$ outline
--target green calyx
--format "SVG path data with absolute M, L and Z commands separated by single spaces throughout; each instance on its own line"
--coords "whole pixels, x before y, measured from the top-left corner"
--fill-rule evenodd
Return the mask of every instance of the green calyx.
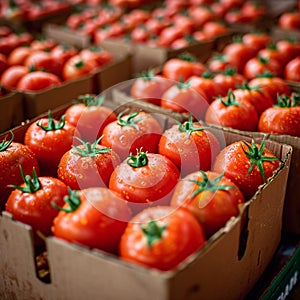
M 49 109 L 48 114 L 48 124 L 46 126 L 42 125 L 42 120 L 41 120 L 37 122 L 37 126 L 38 126 L 44 130 L 47 131 L 53 131 L 63 129 L 63 128 L 65 125 L 65 115 L 63 115 L 59 121 L 60 122 L 55 123 L 55 121 L 52 116 L 52 113 Z
M 198 186 L 200 186 L 191 194 L 192 198 L 193 198 L 200 193 L 204 191 L 208 191 L 213 192 L 221 190 L 228 190 L 232 188 L 235 188 L 231 185 L 219 185 L 219 181 L 224 177 L 224 174 L 222 174 L 213 180 L 209 180 L 208 176 L 207 175 L 204 171 L 200 170 L 198 171 L 202 174 L 202 179 L 201 181 L 197 180 L 187 179 L 185 180 L 194 183 Z
M 77 137 L 75 138 L 81 142 L 83 147 L 77 146 L 72 146 L 72 149 L 74 153 L 80 156 L 85 157 L 95 157 L 99 154 L 107 153 L 111 151 L 111 150 L 112 149 L 104 147 L 106 148 L 97 149 L 97 145 L 99 145 L 99 143 L 103 136 L 99 137 L 94 143 L 86 142 L 81 139 Z
M 272 157 L 264 156 L 263 153 L 265 148 L 265 144 L 264 139 L 262 142 L 260 146 L 260 148 L 258 148 L 254 141 L 253 139 L 251 143 L 251 144 L 243 140 L 243 144 L 247 147 L 246 151 L 242 145 L 242 149 L 246 156 L 248 157 L 250 161 L 250 165 L 249 169 L 247 173 L 247 177 L 252 171 L 255 164 L 258 168 L 264 182 L 266 181 L 263 164 L 264 161 L 271 161 L 280 160 L 276 157 Z
M 139 112 L 135 112 L 130 114 L 126 117 L 123 117 L 125 111 L 124 111 L 120 113 L 117 118 L 118 118 L 117 124 L 123 127 L 126 126 L 130 126 L 136 129 L 137 130 L 139 130 L 139 127 L 136 125 L 143 119 L 141 118 L 135 118 L 138 116 Z
M 265 71 L 261 74 L 257 74 L 256 77 L 259 78 L 274 78 L 274 74 L 273 74 L 269 71 L 267 70 Z
M 164 231 L 167 227 L 169 225 L 165 224 L 164 224 L 160 226 L 154 220 L 150 220 L 146 225 L 140 225 L 141 230 L 142 230 L 145 235 L 147 242 L 148 247 L 150 247 L 157 241 L 161 239 Z
M 94 94 L 84 94 L 86 95 L 81 95 L 77 98 L 87 107 L 96 106 L 100 106 L 102 105 L 104 101 L 104 97 L 103 95 L 99 96 L 97 96 Z
M 182 60 L 190 62 L 197 62 L 197 60 L 194 56 L 189 53 L 183 53 L 177 57 L 181 60 Z
M 154 79 L 155 75 L 154 71 L 155 70 L 151 69 L 149 70 L 148 70 L 140 74 L 137 74 L 137 78 L 140 78 L 144 80 L 145 81 L 150 81 Z
M 229 89 L 226 97 L 221 97 L 219 98 L 222 104 L 227 107 L 232 106 L 240 106 L 241 104 L 240 102 L 236 101 L 236 98 L 232 90 L 233 89 Z
M 147 165 L 148 164 L 148 160 L 147 153 L 140 150 L 136 155 L 134 155 L 130 154 L 127 160 L 127 164 L 132 167 L 135 168 L 143 167 Z
M 77 190 L 71 190 L 71 188 L 68 188 L 69 195 L 65 196 L 64 199 L 65 203 L 69 204 L 68 205 L 67 207 L 62 207 L 58 206 L 53 202 L 51 202 L 52 207 L 53 207 L 58 210 L 63 211 L 67 213 L 69 213 L 73 212 L 77 210 L 81 203 L 80 197 Z
M 77 61 L 74 65 L 77 69 L 78 67 L 78 69 L 83 67 L 84 66 L 84 62 L 81 60 Z
M 251 91 L 258 91 L 262 92 L 261 88 L 258 86 L 249 86 L 248 82 L 244 82 L 243 84 L 239 85 L 237 85 L 237 88 L 242 90 Z
M 181 77 L 178 84 L 176 84 L 177 88 L 181 90 L 183 89 L 187 89 L 191 87 L 191 84 L 189 80 L 188 80 L 184 82 L 184 79 Z
M 201 131 L 205 129 L 202 127 L 195 127 L 194 124 L 192 117 L 190 116 L 188 120 L 182 123 L 179 122 L 179 126 L 178 128 L 180 132 L 185 132 L 189 135 L 187 136 L 190 137 L 191 133 L 197 131 Z
M 261 56 L 258 56 L 258 61 L 262 63 L 263 64 L 267 64 L 269 61 L 270 60 Z
M 277 105 L 275 105 L 275 107 L 288 108 L 290 108 L 298 106 L 300 103 L 300 98 L 299 94 L 293 92 L 291 96 L 283 95 L 278 95 L 277 98 Z
M 11 138 L 10 140 L 6 140 L 6 136 L 0 143 L 0 152 L 2 152 L 8 149 L 8 148 L 11 144 L 13 142 L 14 136 L 13 132 L 11 131 L 10 130 L 11 134 Z
M 225 71 L 220 73 L 226 76 L 232 76 L 236 74 L 237 74 L 236 68 L 234 67 L 227 67 Z
M 29 175 L 25 175 L 22 167 L 21 165 L 19 166 L 24 185 L 25 186 L 14 185 L 10 185 L 8 186 L 21 191 L 24 193 L 28 193 L 32 194 L 36 192 L 41 189 L 41 185 L 35 170 L 35 168 L 32 169 L 32 177 Z

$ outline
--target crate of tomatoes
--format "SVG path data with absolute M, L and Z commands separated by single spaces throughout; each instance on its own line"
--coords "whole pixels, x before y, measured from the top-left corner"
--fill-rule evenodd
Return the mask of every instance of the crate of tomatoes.
M 0 290 L 1 300 L 19 296 L 48 299 L 100 298 L 153 299 L 220 298 L 243 299 L 254 285 L 272 259 L 281 238 L 282 215 L 292 147 L 265 139 L 252 139 L 248 136 L 202 125 L 191 117 L 183 121 L 159 111 L 143 110 L 125 105 L 118 105 L 110 101 L 111 93 L 103 93 L 99 96 L 88 94 L 79 96 L 79 103 L 58 108 L 38 117 L 27 124 L 1 135 L 0 163 L 10 165 L 9 172 L 1 167 L 1 171 L 0 262 L 1 277 Z

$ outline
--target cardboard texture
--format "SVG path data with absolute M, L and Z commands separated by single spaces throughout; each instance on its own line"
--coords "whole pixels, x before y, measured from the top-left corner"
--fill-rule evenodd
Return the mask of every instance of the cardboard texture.
M 46 284 L 36 277 L 35 258 L 31 228 L 12 219 L 9 214 L 3 212 L 0 218 L 0 277 L 0 299 L 15 299 L 21 296 L 25 299 L 67 299 L 111 299 L 142 300 L 154 299 L 158 300 L 181 299 L 242 299 L 246 296 L 272 259 L 281 239 L 282 217 L 286 184 L 288 176 L 292 147 L 267 140 L 265 145 L 285 162 L 267 183 L 261 186 L 253 198 L 241 207 L 239 216 L 228 221 L 225 227 L 212 236 L 204 247 L 190 257 L 176 269 L 168 272 L 161 272 L 122 261 L 116 257 L 97 250 L 93 251 L 52 237 L 46 239 L 51 282 Z M 227 131 L 211 128 L 215 133 L 225 138 L 226 144 L 242 139 L 251 140 L 251 138 Z M 16 139 L 22 139 L 28 124 L 15 130 Z M 61 110 L 55 114 L 63 113 L 64 109 Z
M 21 123 L 24 119 L 24 113 L 22 101 L 22 96 L 20 93 L 14 92 L 8 92 L 8 93 L 0 98 L 0 132 L 3 132 L 16 126 L 21 124 Z

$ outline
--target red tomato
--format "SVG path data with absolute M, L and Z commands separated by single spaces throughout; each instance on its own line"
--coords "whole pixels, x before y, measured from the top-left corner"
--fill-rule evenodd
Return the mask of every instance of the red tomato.
M 121 238 L 119 248 L 120 258 L 124 260 L 165 271 L 173 269 L 191 255 L 201 248 L 206 242 L 203 228 L 192 214 L 182 208 L 175 209 L 168 206 L 159 206 L 145 209 L 133 218 L 126 228 Z
M 190 77 L 194 75 L 200 76 L 205 72 L 206 68 L 203 64 L 190 55 L 182 55 L 177 58 L 173 58 L 169 59 L 163 66 L 162 69 L 162 75 L 167 78 L 172 80 L 181 81 L 185 81 Z
M 274 171 L 280 166 L 280 162 L 273 152 L 272 152 L 265 146 L 265 142 L 263 140 L 260 145 L 256 143 L 252 139 L 252 143 L 241 141 L 233 142 L 220 151 L 215 160 L 212 171 L 223 174 L 234 182 L 240 189 L 243 193 L 245 200 L 249 200 L 255 193 L 258 189 L 259 186 L 266 182 L 267 179 L 272 176 Z
M 3 139 L 0 143 L 0 205 L 0 209 L 3 210 L 5 202 L 13 189 L 7 185 L 11 184 L 16 185 L 22 183 L 22 177 L 19 170 L 19 166 L 21 166 L 26 174 L 32 171 L 33 167 L 39 175 L 39 168 L 37 160 L 33 152 L 26 146 L 20 143 L 13 142 L 14 136 L 13 134 L 10 140 Z
M 212 72 L 217 72 L 215 73 L 224 72 L 232 66 L 226 55 L 222 54 L 213 54 L 209 59 L 207 63 L 208 69 Z
M 8 56 L 8 61 L 9 65 L 23 65 L 24 63 L 24 62 L 29 55 L 33 53 L 32 49 L 28 46 L 22 46 L 15 48 Z
M 216 15 L 213 10 L 210 9 L 210 7 L 202 5 L 198 5 L 200 6 L 191 6 L 187 9 L 189 16 L 193 21 L 195 25 L 196 28 L 200 28 L 204 26 L 204 24 L 208 22 L 213 21 L 216 19 Z
M 75 127 L 70 124 L 66 123 L 63 117 L 59 120 L 60 121 L 53 119 L 51 111 L 48 111 L 48 118 L 42 118 L 35 122 L 30 125 L 26 131 L 24 139 L 24 144 L 28 146 L 36 156 L 42 173 L 51 175 L 55 176 L 57 173 L 57 168 L 60 160 L 64 153 L 68 151 L 71 147 L 73 143 L 73 136 L 76 134 Z
M 237 99 L 231 89 L 230 89 L 227 96 L 219 98 L 213 101 L 210 105 L 206 113 L 205 118 L 205 122 L 211 124 L 215 124 L 219 125 L 233 128 L 239 130 L 252 131 L 256 131 L 258 122 L 258 115 L 256 110 L 254 106 L 248 101 L 241 99 Z
M 291 96 L 283 95 L 278 98 L 278 103 L 272 107 L 264 111 L 259 119 L 258 128 L 259 131 L 268 133 L 277 134 L 283 134 L 300 137 L 299 116 L 300 118 L 300 102 L 299 95 L 293 94 Z
M 50 177 L 38 177 L 33 169 L 31 177 L 29 174 L 24 174 L 22 169 L 22 176 L 24 183 L 19 186 L 14 186 L 15 190 L 10 195 L 6 204 L 6 211 L 12 214 L 15 220 L 19 221 L 32 226 L 34 232 L 39 231 L 45 236 L 49 236 L 51 233 L 51 228 L 54 219 L 58 212 L 50 203 L 54 203 L 59 206 L 64 204 L 64 198 L 68 193 L 68 188 L 63 182 L 56 178 Z
M 81 103 L 77 103 L 70 106 L 65 112 L 65 120 L 70 124 L 76 127 L 77 130 L 80 134 L 81 138 L 85 141 L 93 142 L 101 136 L 104 128 L 106 125 L 116 120 L 118 118 L 113 111 L 109 108 L 102 105 L 103 101 L 103 97 L 96 97 L 96 95 L 90 94 L 78 96 Z
M 260 57 L 261 57 L 268 60 L 277 60 L 282 64 L 286 64 L 287 60 L 287 59 L 286 55 L 281 52 L 277 49 L 276 44 L 271 44 L 266 47 L 260 50 L 259 51 L 257 55 Z
M 144 101 L 157 105 L 159 105 L 163 94 L 167 89 L 173 85 L 173 81 L 164 78 L 164 77 L 154 74 L 153 70 L 149 70 L 142 74 L 134 80 L 130 90 L 130 95 L 135 98 Z
M 239 215 L 239 205 L 244 204 L 244 196 L 238 187 L 229 179 L 222 174 L 215 173 L 210 171 L 204 172 L 201 170 L 190 174 L 183 178 L 176 186 L 171 202 L 171 206 L 176 207 L 182 207 L 187 209 L 196 217 L 203 227 L 207 238 L 211 236 L 225 225 L 228 220 Z
M 119 241 L 128 221 L 131 216 L 131 212 L 126 202 L 112 191 L 106 188 L 96 187 L 77 191 L 71 191 L 66 199 L 66 203 L 55 219 L 53 224 L 52 231 L 54 236 L 65 240 L 69 242 L 78 244 L 86 247 L 99 249 L 110 253 L 117 254 Z
M 29 71 L 28 68 L 22 65 L 13 65 L 6 69 L 2 74 L 0 78 L 0 84 L 8 88 L 12 88 L 15 89 L 18 84 L 18 83 L 22 77 L 26 75 Z
M 253 46 L 257 49 L 257 51 L 267 47 L 271 42 L 272 41 L 270 35 L 269 35 L 265 32 L 248 32 L 242 36 L 242 41 L 246 44 Z
M 63 64 L 74 55 L 78 54 L 79 50 L 73 46 L 66 44 L 59 44 L 52 48 L 51 52 L 50 52 L 52 57 L 57 61 L 61 61 L 62 65 Z
M 198 120 L 203 118 L 208 107 L 208 102 L 205 94 L 199 91 L 192 87 L 189 81 L 182 82 L 173 85 L 163 93 L 161 100 L 161 107 L 169 110 L 181 113 L 188 113 L 195 117 Z
M 110 176 L 114 169 L 120 162 L 119 156 L 109 148 L 107 148 L 98 144 L 100 139 L 98 139 L 92 144 L 89 142 L 85 142 L 81 140 L 82 144 L 73 148 L 65 153 L 62 157 L 58 166 L 58 177 L 72 189 L 78 190 L 93 187 L 104 187 L 108 186 Z
M 185 33 L 184 29 L 177 25 L 178 26 L 174 25 L 173 26 L 169 26 L 163 29 L 162 30 L 159 35 L 158 38 L 158 45 L 162 47 L 170 47 L 171 44 L 177 39 L 183 37 Z
M 33 51 L 51 51 L 56 45 L 57 47 L 57 42 L 54 40 L 50 38 L 39 38 L 41 39 L 36 39 L 32 41 L 31 40 L 30 47 L 32 50 Z
M 121 112 L 118 116 L 118 120 L 110 123 L 103 129 L 103 137 L 101 141 L 101 144 L 112 149 L 120 156 L 121 160 L 125 159 L 131 154 L 136 154 L 138 150 L 142 148 L 146 152 L 156 153 L 158 142 L 161 136 L 162 132 L 161 126 L 155 118 L 151 114 L 143 112 L 136 112 L 124 115 L 125 112 Z
M 299 82 L 300 80 L 300 56 L 298 56 L 296 57 L 287 63 L 284 69 L 284 79 L 291 81 L 294 81 Z
M 164 132 L 159 142 L 158 149 L 159 153 L 167 157 L 172 161 L 173 161 L 180 171 L 182 176 L 183 176 L 200 169 L 205 171 L 211 169 L 212 164 L 216 155 L 220 150 L 220 144 L 216 136 L 211 132 L 203 127 L 198 123 L 193 122 L 191 118 L 180 125 L 174 125 Z
M 215 38 L 221 35 L 224 35 L 228 33 L 230 28 L 223 23 L 216 21 L 209 21 L 204 24 L 202 29 L 205 35 L 209 38 Z
M 9 64 L 8 64 L 6 56 L 4 54 L 0 53 L 0 76 L 9 66 Z
M 145 27 L 151 35 L 159 35 L 160 32 L 165 28 L 171 24 L 171 20 L 170 20 L 166 18 L 156 18 L 152 17 L 148 19 L 144 24 Z
M 82 49 L 79 53 L 83 60 L 84 61 L 88 61 L 92 60 L 95 61 L 98 67 L 102 67 L 107 64 L 113 61 L 113 55 L 107 50 L 101 47 L 97 46 L 90 46 L 92 47 Z
M 298 56 L 300 56 L 300 45 L 299 41 L 290 38 L 286 39 L 279 40 L 276 42 L 276 46 L 279 52 L 281 52 L 286 58 L 286 62 L 287 62 L 293 59 Z
M 109 188 L 114 191 L 120 194 L 122 198 L 134 204 L 132 206 L 135 210 L 139 211 L 146 207 L 155 205 L 165 205 L 169 203 L 175 186 L 179 179 L 180 174 L 177 168 L 173 162 L 163 155 L 154 153 L 148 153 L 140 151 L 135 155 L 131 155 L 117 166 L 111 175 L 109 183 Z
M 298 11 L 293 11 L 291 12 L 286 12 L 282 13 L 278 20 L 278 26 L 284 29 L 292 30 L 296 30 L 300 29 L 300 12 Z
M 248 17 L 251 22 L 257 21 L 257 20 L 265 15 L 266 15 L 266 7 L 262 3 L 251 1 L 245 1 L 242 6 L 241 8 L 241 12 L 244 16 Z
M 28 92 L 34 91 L 38 91 L 60 85 L 62 83 L 60 78 L 56 75 L 54 74 L 41 71 L 34 71 L 24 75 L 18 82 L 16 89 L 22 91 L 30 91 Z

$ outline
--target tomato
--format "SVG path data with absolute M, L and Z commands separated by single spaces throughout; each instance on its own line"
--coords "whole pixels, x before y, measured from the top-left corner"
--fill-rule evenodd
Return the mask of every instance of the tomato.
M 170 20 L 166 18 L 158 18 L 152 17 L 148 19 L 144 24 L 145 27 L 151 35 L 159 35 L 160 32 L 165 28 L 171 24 L 171 20 Z
M 206 113 L 205 118 L 205 122 L 211 124 L 215 124 L 219 125 L 233 128 L 239 130 L 252 131 L 256 131 L 258 122 L 258 115 L 256 110 L 254 106 L 248 101 L 241 99 L 237 99 L 231 89 L 230 89 L 227 96 L 218 98 L 211 103 Z
M 294 81 L 299 82 L 300 80 L 300 56 L 297 56 L 286 64 L 284 68 L 284 79 L 291 81 Z
M 215 72 L 217 73 L 227 71 L 225 70 L 229 68 L 232 66 L 226 55 L 222 54 L 214 54 L 208 59 L 207 64 L 208 68 L 211 72 Z
M 252 139 L 252 142 L 241 141 L 233 142 L 220 151 L 215 160 L 212 171 L 223 174 L 234 182 L 240 189 L 243 193 L 245 200 L 249 200 L 256 192 L 259 186 L 265 183 L 267 179 L 273 175 L 273 172 L 279 168 L 280 164 L 279 160 L 272 151 L 265 147 L 265 143 L 263 140 L 260 144 L 256 143 Z
M 250 87 L 259 87 L 261 90 L 270 95 L 271 99 L 272 97 L 273 104 L 277 104 L 277 95 L 281 95 L 283 94 L 288 95 L 291 93 L 291 89 L 284 79 L 279 77 L 275 77 L 271 74 L 266 73 L 258 77 L 256 77 L 249 81 L 248 83 Z
M 252 58 L 248 60 L 244 67 L 243 73 L 245 77 L 249 80 L 254 78 L 265 73 L 266 72 L 268 72 L 272 74 L 277 77 L 281 77 L 281 76 L 283 69 L 282 63 L 278 62 L 277 60 L 271 59 L 266 59 L 262 57 L 258 56 Z
M 229 61 L 236 69 L 238 73 L 242 73 L 245 65 L 248 60 L 256 56 L 257 52 L 257 47 L 256 49 L 254 45 L 247 44 L 242 41 L 238 39 L 236 39 L 231 43 L 226 46 L 225 47 L 222 52 L 222 53 L 226 55 Z
M 92 71 L 97 69 L 98 65 L 97 64 L 94 60 L 88 60 L 84 59 L 78 54 L 73 56 L 65 62 L 65 63 L 62 70 L 62 76 L 64 80 L 70 80 L 80 78 L 87 75 L 91 74 Z
M 205 235 L 202 227 L 193 215 L 186 210 L 182 208 L 175 209 L 169 206 L 159 206 L 145 209 L 133 218 L 127 226 L 120 240 L 120 244 L 119 248 L 120 258 L 127 261 L 158 269 L 163 271 L 167 271 L 173 269 L 191 255 L 201 248 L 206 242 Z
M 216 15 L 213 10 L 210 9 L 210 7 L 204 5 L 201 5 L 197 6 L 191 6 L 187 9 L 189 16 L 193 21 L 195 25 L 196 28 L 200 28 L 204 26 L 204 24 L 208 22 L 213 21 L 216 19 Z
M 128 221 L 131 216 L 131 212 L 126 202 L 112 191 L 106 188 L 97 187 L 76 191 L 70 191 L 69 196 L 65 198 L 66 203 L 58 214 L 53 223 L 52 232 L 55 237 L 90 248 L 96 248 L 110 253 L 117 254 L 119 241 Z
M 1 37 L 0 42 L 0 53 L 4 54 L 5 55 L 9 55 L 10 52 L 11 54 L 11 51 L 20 45 L 20 42 L 17 35 L 14 33 L 12 33 L 7 36 L 3 37 Z
M 190 81 L 182 82 L 173 85 L 163 93 L 161 100 L 161 107 L 169 110 L 181 113 L 188 113 L 198 119 L 202 119 L 206 111 L 209 104 L 208 104 L 205 93 L 200 93 L 200 91 L 192 87 Z
M 93 142 L 101 136 L 104 128 L 106 125 L 116 120 L 118 118 L 113 111 L 109 108 L 102 105 L 104 98 L 100 96 L 98 97 L 93 94 L 86 94 L 78 97 L 81 102 L 71 105 L 65 112 L 65 120 L 70 124 L 76 127 L 77 130 L 80 134 L 81 138 L 85 141 Z
M 245 33 L 242 37 L 242 40 L 244 43 L 255 47 L 257 51 L 267 47 L 272 41 L 270 35 L 269 35 L 265 32 L 247 32 L 249 33 Z
M 92 47 L 82 49 L 79 54 L 82 57 L 83 61 L 87 61 L 91 60 L 95 61 L 98 67 L 102 67 L 107 64 L 113 61 L 114 58 L 112 54 L 107 50 L 99 46 L 90 46 Z
M 261 57 L 268 60 L 276 60 L 280 63 L 282 64 L 286 64 L 287 60 L 287 57 L 283 53 L 278 50 L 276 44 L 269 44 L 268 46 L 260 50 L 259 51 L 257 55 L 260 57 Z
M 283 39 L 279 40 L 276 42 L 276 46 L 279 52 L 281 52 L 286 58 L 286 62 L 290 61 L 291 60 L 300 55 L 300 45 L 299 41 L 296 40 L 291 38 L 286 38 L 288 39 Z
M 196 42 L 196 39 L 194 39 L 193 35 L 184 35 L 183 37 L 176 39 L 171 43 L 170 48 L 175 49 L 180 49 L 186 47 L 187 47 L 192 44 Z
M 4 54 L 0 53 L 0 76 L 9 66 L 9 64 L 8 64 L 6 56 Z
M 73 46 L 66 44 L 59 44 L 52 48 L 51 51 L 51 56 L 57 61 L 61 61 L 62 65 L 63 64 L 74 55 L 78 54 L 79 50 Z
M 172 17 L 172 21 L 174 25 L 175 26 L 179 26 L 184 31 L 185 35 L 192 33 L 197 27 L 196 26 L 194 22 L 189 16 L 180 14 L 176 14 Z
M 101 141 L 101 144 L 112 149 L 120 156 L 121 160 L 127 158 L 129 154 L 136 154 L 137 151 L 142 148 L 146 152 L 157 153 L 158 142 L 162 133 L 161 127 L 157 120 L 149 113 L 141 112 L 134 112 L 127 115 L 124 110 L 118 116 L 118 120 L 110 123 L 103 129 L 103 137 Z
M 53 176 L 57 174 L 57 168 L 62 155 L 70 149 L 73 143 L 73 136 L 77 133 L 75 127 L 70 124 L 66 123 L 63 116 L 59 121 L 54 119 L 50 110 L 48 113 L 48 118 L 41 118 L 36 122 L 32 123 L 28 128 L 25 133 L 24 144 L 28 146 L 36 156 L 42 173 L 51 175 Z
M 283 134 L 300 137 L 300 128 L 298 124 L 300 115 L 300 100 L 299 95 L 293 93 L 291 96 L 286 95 L 282 95 L 278 97 L 278 103 L 272 107 L 264 111 L 261 116 L 259 120 L 258 126 L 258 130 L 262 132 L 277 134 Z
M 252 104 L 255 108 L 257 112 L 258 116 L 260 116 L 263 111 L 273 105 L 273 101 L 271 97 L 268 93 L 266 93 L 258 87 L 253 86 L 251 87 L 247 84 L 249 83 L 244 83 L 244 84 L 233 91 L 234 94 L 238 101 L 240 98 L 241 100 L 246 101 Z
M 1 211 L 4 207 L 4 204 L 12 190 L 13 189 L 7 185 L 12 184 L 14 185 L 22 183 L 22 177 L 19 171 L 19 166 L 21 166 L 26 174 L 30 172 L 34 167 L 38 175 L 39 173 L 39 168 L 37 160 L 33 152 L 26 146 L 22 144 L 13 141 L 14 135 L 12 134 L 11 140 L 6 140 L 6 136 L 0 143 L 0 203 L 0 207 Z
M 238 187 L 229 179 L 224 176 L 225 175 L 209 171 L 205 172 L 200 170 L 192 173 L 183 178 L 176 186 L 171 202 L 171 206 L 176 207 L 182 207 L 188 209 L 197 219 L 201 224 L 204 229 L 207 238 L 211 236 L 224 226 L 231 217 L 235 217 L 239 215 L 239 206 L 244 203 L 244 196 Z
M 6 211 L 12 214 L 14 219 L 29 225 L 33 228 L 34 232 L 38 231 L 47 236 L 51 235 L 51 227 L 54 219 L 58 212 L 51 204 L 52 202 L 59 206 L 65 204 L 63 199 L 68 193 L 68 188 L 63 182 L 56 178 L 50 177 L 38 177 L 33 168 L 32 172 L 32 176 L 25 174 L 23 170 L 21 171 L 24 182 L 21 186 L 14 186 L 15 190 L 10 195 L 6 203 Z
M 31 92 L 38 91 L 50 88 L 56 86 L 60 85 L 62 82 L 60 78 L 56 75 L 54 74 L 41 71 L 35 71 L 25 74 L 18 82 L 16 88 L 18 90 L 27 92 L 27 91 Z
M 207 68 L 201 62 L 197 61 L 197 59 L 190 55 L 186 54 L 182 55 L 181 55 L 177 58 L 172 58 L 170 59 L 166 62 L 165 63 L 162 68 L 162 75 L 167 78 L 172 80 L 181 81 L 179 80 L 185 81 L 190 77 L 194 75 L 201 76 Z
M 220 143 L 215 135 L 211 132 L 203 127 L 199 123 L 193 122 L 191 118 L 189 120 L 179 125 L 174 125 L 163 133 L 159 142 L 158 148 L 158 152 L 173 161 L 180 171 L 182 176 L 183 176 L 200 169 L 205 171 L 211 169 L 212 164 L 216 155 L 220 150 Z
M 178 26 L 174 25 L 163 28 L 158 37 L 158 45 L 162 47 L 170 47 L 171 44 L 177 39 L 183 37 L 185 33 L 184 29 L 177 25 Z
M 281 28 L 289 30 L 296 30 L 300 29 L 300 12 L 298 11 L 292 11 L 290 12 L 285 12 L 281 14 L 278 20 L 278 26 Z
M 11 51 L 11 52 L 8 56 L 7 62 L 8 60 L 9 65 L 23 65 L 24 62 L 28 56 L 32 53 L 32 49 L 28 46 L 20 46 Z
M 109 148 L 99 145 L 100 138 L 93 143 L 87 142 L 80 140 L 82 144 L 78 146 L 75 146 L 64 154 L 61 159 L 58 166 L 58 178 L 67 184 L 70 188 L 75 190 L 93 187 L 104 187 L 108 186 L 110 176 L 114 169 L 120 162 L 119 156 Z
M 160 102 L 163 94 L 167 89 L 173 85 L 173 81 L 166 79 L 163 77 L 155 74 L 153 70 L 150 70 L 143 73 L 134 80 L 132 85 L 130 89 L 130 94 L 131 96 L 140 100 L 148 102 L 156 105 L 160 105 Z
M 245 1 L 242 6 L 241 9 L 241 11 L 242 15 L 246 16 L 251 22 L 258 21 L 259 18 L 261 18 L 266 15 L 266 6 L 263 4 L 258 2 L 250 1 Z
M 8 36 L 11 32 L 12 34 L 12 32 L 11 28 L 5 25 L 1 25 L 0 28 L 0 36 L 3 37 Z
M 157 153 L 147 153 L 141 150 L 135 155 L 131 155 L 114 169 L 111 175 L 109 183 L 109 188 L 114 191 L 120 194 L 123 199 L 133 204 L 131 206 L 134 211 L 139 211 L 149 206 L 158 205 L 165 205 L 169 204 L 174 188 L 179 179 L 180 174 L 177 168 L 173 162 L 165 156 Z
M 30 44 L 30 49 L 31 47 L 32 51 L 51 51 L 56 45 L 57 47 L 57 42 L 53 39 L 45 37 L 40 37 L 42 38 L 32 40 Z
M 14 65 L 9 67 L 2 73 L 2 74 L 0 78 L 0 84 L 8 88 L 12 88 L 15 89 L 18 84 L 19 80 L 29 72 L 28 68 L 22 65 Z
M 207 41 L 211 41 L 211 38 L 206 35 L 202 30 L 197 30 L 193 32 L 191 36 L 194 43 L 195 42 L 200 42 Z
M 230 89 L 234 89 L 238 86 L 243 84 L 247 81 L 244 75 L 237 73 L 235 69 L 233 68 L 228 68 L 223 72 L 217 73 L 214 77 L 213 79 L 218 86 L 219 84 L 220 91 L 220 95 L 225 97 Z
M 229 28 L 225 24 L 218 21 L 209 21 L 204 24 L 202 29 L 205 35 L 209 38 L 215 38 L 222 35 L 229 33 Z

